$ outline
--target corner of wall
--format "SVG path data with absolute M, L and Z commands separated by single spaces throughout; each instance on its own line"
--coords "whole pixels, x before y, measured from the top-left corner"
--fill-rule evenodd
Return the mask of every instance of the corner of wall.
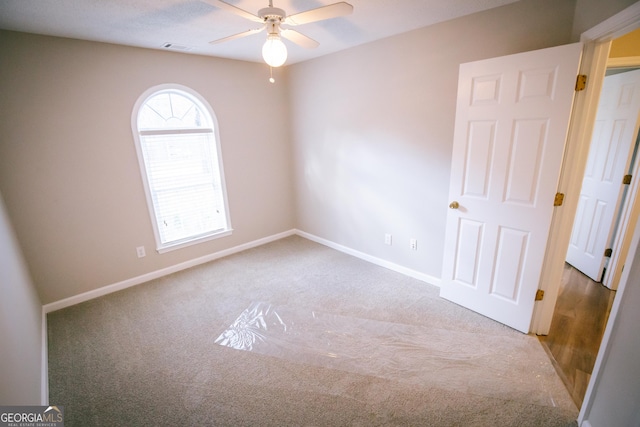
M 42 343 L 43 325 L 42 305 L 32 282 L 0 194 L 0 293 L 2 297 L 0 301 L 0 354 L 0 379 L 0 403 L 7 405 L 35 405 L 40 403 L 44 392 L 42 383 L 46 373 L 42 365 L 44 348 Z

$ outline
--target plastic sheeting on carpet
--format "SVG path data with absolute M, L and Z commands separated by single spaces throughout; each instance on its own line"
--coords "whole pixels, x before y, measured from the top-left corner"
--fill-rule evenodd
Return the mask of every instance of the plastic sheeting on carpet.
M 532 337 L 516 333 L 511 337 L 465 332 L 365 319 L 285 307 L 276 307 L 264 302 L 254 302 L 214 341 L 219 345 L 283 359 L 289 361 L 399 381 L 431 386 L 485 396 L 522 401 L 545 406 L 556 406 L 556 398 L 566 392 L 558 382 L 553 368 L 547 359 L 523 360 L 515 354 L 540 352 L 539 343 Z M 536 391 L 531 393 L 532 383 Z

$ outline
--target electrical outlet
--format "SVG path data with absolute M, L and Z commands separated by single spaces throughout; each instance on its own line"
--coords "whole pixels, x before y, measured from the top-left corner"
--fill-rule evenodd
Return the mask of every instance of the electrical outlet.
M 146 256 L 145 248 L 144 246 L 140 246 L 136 248 L 136 250 L 138 258 L 141 258 Z
M 415 238 L 411 238 L 413 239 L 410 239 L 410 248 L 413 250 L 417 250 L 417 240 Z
M 392 235 L 388 233 L 386 234 L 385 235 L 385 244 L 388 245 L 392 245 Z

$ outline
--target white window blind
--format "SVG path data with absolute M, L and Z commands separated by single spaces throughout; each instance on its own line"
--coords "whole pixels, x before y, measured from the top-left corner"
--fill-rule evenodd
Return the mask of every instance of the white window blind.
M 226 234 L 230 231 L 219 147 L 212 114 L 203 103 L 187 92 L 176 89 L 165 89 L 153 93 L 145 99 L 139 107 L 136 121 L 137 147 L 143 173 L 158 249 L 162 250 Z

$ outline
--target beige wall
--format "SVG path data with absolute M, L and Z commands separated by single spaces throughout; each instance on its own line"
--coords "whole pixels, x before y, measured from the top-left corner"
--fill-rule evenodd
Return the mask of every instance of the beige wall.
M 0 56 L 2 75 L 0 82 L 0 187 L 35 284 L 43 303 L 49 303 L 294 228 L 292 199 L 290 143 L 288 139 L 287 110 L 284 84 L 268 84 L 268 68 L 260 64 L 2 31 L 0 35 Z M 133 106 L 139 96 L 150 87 L 162 83 L 177 83 L 195 89 L 213 106 L 219 125 L 233 231 L 232 236 L 159 255 L 156 251 L 130 125 Z M 143 244 L 147 250 L 147 257 L 138 260 L 135 248 Z
M 19 246 L 10 223 L 1 195 L 0 196 L 0 405 L 41 405 L 40 389 L 42 376 L 41 371 L 42 341 L 42 311 L 41 304 L 31 280 Z
M 574 5 L 574 0 L 524 0 L 506 6 L 418 30 L 289 67 L 293 135 L 297 190 L 298 225 L 300 229 L 345 246 L 413 270 L 437 280 L 441 273 L 457 87 L 458 69 L 460 63 L 569 43 Z M 384 233 L 393 234 L 393 246 L 384 245 Z M 410 238 L 418 239 L 418 251 L 409 249 Z

